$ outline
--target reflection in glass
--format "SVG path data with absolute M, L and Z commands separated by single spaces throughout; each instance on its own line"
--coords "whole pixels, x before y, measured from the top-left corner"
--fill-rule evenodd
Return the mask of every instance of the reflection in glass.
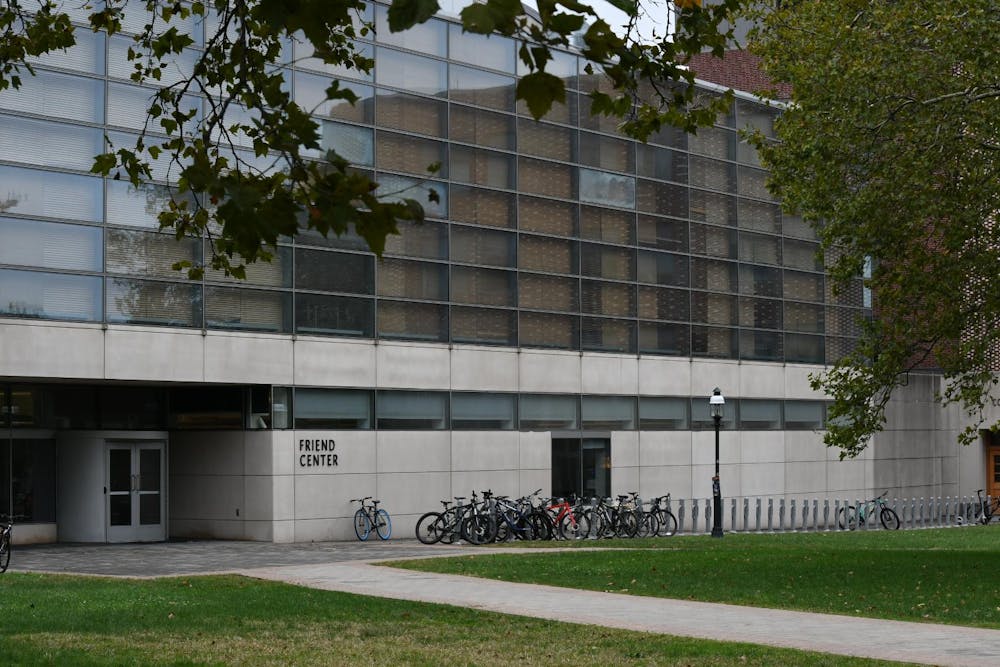
M 376 395 L 376 417 L 378 429 L 413 430 L 440 430 L 448 428 L 448 394 L 443 392 L 383 391 L 378 391 Z
M 466 343 L 496 345 L 515 345 L 517 340 L 516 329 L 516 311 L 479 308 L 473 308 L 453 306 L 451 310 L 451 341 L 458 343 Z
M 447 52 L 447 22 L 433 18 L 422 23 L 418 23 L 403 31 L 394 32 L 389 28 L 388 9 L 385 5 L 375 5 L 375 38 L 378 42 L 395 46 L 430 55 L 445 56 Z
M 295 286 L 299 289 L 303 289 L 360 294 L 374 294 L 374 258 L 368 255 L 334 252 L 297 248 L 295 252 Z
M 205 319 L 207 328 L 258 331 L 269 331 L 286 333 L 291 331 L 291 295 L 285 292 L 224 288 L 207 286 L 205 290 Z
M 639 352 L 664 355 L 683 356 L 690 356 L 690 326 L 686 324 L 668 323 L 639 322 L 638 340 Z
M 370 429 L 372 425 L 372 395 L 371 391 L 296 388 L 294 395 L 294 426 L 298 429 Z
M 688 430 L 689 426 L 688 407 L 688 400 L 681 398 L 659 397 L 639 397 L 639 430 Z
M 298 293 L 295 297 L 295 331 L 301 334 L 318 334 L 344 336 L 374 337 L 374 301 L 369 299 L 305 293 Z
M 469 107 L 453 103 L 450 107 L 449 135 L 452 140 L 482 146 L 509 150 L 513 150 L 515 146 L 515 139 L 514 118 L 506 114 Z
M 100 321 L 103 313 L 101 277 L 80 276 L 0 269 L 0 314 L 13 317 L 24 317 L 65 320 Z
M 107 322 L 166 326 L 201 327 L 201 286 L 182 283 L 160 282 L 114 278 L 109 278 L 107 282 Z
M 513 430 L 516 426 L 516 396 L 512 394 L 453 393 L 451 397 L 451 418 L 453 430 Z
M 379 300 L 377 318 L 378 337 L 385 338 L 431 341 L 448 341 L 448 306 L 430 303 Z
M 451 100 L 505 111 L 513 111 L 515 96 L 515 81 L 513 77 L 501 75 L 452 64 L 450 68 L 449 80 L 450 88 L 449 95 Z
M 0 90 L 0 109 L 5 109 L 73 120 L 101 123 L 104 119 L 104 83 L 99 80 L 37 70 L 33 76 L 22 76 L 20 88 Z
M 0 264 L 19 265 L 45 268 L 100 272 L 103 267 L 103 236 L 101 227 L 73 225 L 0 217 Z
M 445 97 L 448 88 L 447 67 L 446 63 L 408 53 L 404 53 L 379 46 L 376 50 L 376 80 L 378 84 L 407 90 L 418 93 Z
M 377 125 L 379 126 L 437 137 L 446 137 L 448 133 L 448 107 L 446 101 L 384 90 L 379 90 L 377 94 Z
M 487 35 L 465 32 L 459 24 L 450 23 L 449 58 L 491 69 L 512 73 L 515 71 L 516 51 L 517 45 L 515 41 L 497 34 Z

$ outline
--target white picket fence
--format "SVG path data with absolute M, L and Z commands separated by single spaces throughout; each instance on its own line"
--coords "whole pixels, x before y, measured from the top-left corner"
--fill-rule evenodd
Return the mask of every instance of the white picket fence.
M 743 532 L 793 532 L 850 530 L 847 526 L 840 528 L 837 518 L 841 507 L 854 507 L 853 516 L 870 501 L 865 499 L 841 499 L 791 498 L 783 497 L 749 497 L 723 498 L 723 530 Z M 958 496 L 899 499 L 886 499 L 886 504 L 899 515 L 901 529 L 907 529 L 954 526 L 974 524 L 981 511 L 977 497 Z M 678 520 L 678 533 L 710 533 L 712 528 L 713 512 L 711 497 L 688 499 L 671 499 L 670 508 Z M 873 530 L 882 529 L 877 509 L 868 508 L 872 515 L 864 522 L 855 522 L 859 530 Z

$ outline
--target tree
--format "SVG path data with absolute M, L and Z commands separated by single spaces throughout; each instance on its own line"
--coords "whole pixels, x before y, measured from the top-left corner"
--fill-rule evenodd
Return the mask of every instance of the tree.
M 352 226 L 374 252 L 381 253 L 387 234 L 396 232 L 397 221 L 422 221 L 422 204 L 404 193 L 387 193 L 331 151 L 321 161 L 309 158 L 306 151 L 320 149 L 319 125 L 289 96 L 281 67 L 284 42 L 304 40 L 325 63 L 368 71 L 374 63 L 354 47 L 356 37 L 368 35 L 374 27 L 362 20 L 364 0 L 110 0 L 86 10 L 92 29 L 112 35 L 122 30 L 123 17 L 145 11 L 145 24 L 129 52 L 135 82 L 159 82 L 182 54 L 194 54 L 189 70 L 158 92 L 150 104 L 146 129 L 167 135 L 165 139 L 143 135 L 134 146 L 111 146 L 95 159 L 93 172 L 140 185 L 151 179 L 153 162 L 168 161 L 175 187 L 158 221 L 177 236 L 207 236 L 213 249 L 212 267 L 242 278 L 246 263 L 270 259 L 279 238 L 294 236 L 302 227 L 339 235 Z M 610 91 L 592 92 L 592 112 L 621 118 L 624 132 L 643 139 L 667 123 L 689 130 L 711 123 L 729 101 L 729 96 L 698 98 L 693 85 L 693 73 L 683 66 L 691 55 L 707 49 L 721 55 L 727 40 L 726 19 L 742 0 L 723 0 L 706 9 L 693 2 L 679 2 L 677 38 L 641 42 L 636 27 L 644 9 L 637 0 L 610 0 L 631 18 L 626 30 L 619 36 L 590 5 L 574 0 L 539 0 L 537 17 L 528 14 L 519 0 L 489 0 L 468 5 L 461 13 L 463 28 L 473 33 L 506 35 L 522 41 L 518 56 L 531 72 L 519 80 L 516 93 L 537 119 L 565 96 L 562 80 L 546 71 L 552 48 L 580 44 L 582 53 L 611 83 Z M 74 27 L 56 0 L 0 0 L 0 89 L 19 86 L 22 74 L 31 73 L 30 58 L 74 44 Z M 388 13 L 390 30 L 401 31 L 428 20 L 439 11 L 437 0 L 393 0 Z M 210 26 L 203 48 L 198 49 L 183 26 L 192 20 Z M 354 94 L 333 80 L 326 92 L 327 100 L 355 102 Z M 241 135 L 252 142 L 253 152 L 238 151 L 232 139 Z M 193 96 L 208 100 L 207 111 L 200 115 L 191 103 Z M 181 264 L 193 278 L 201 275 L 203 266 Z
M 884 425 L 887 400 L 913 369 L 939 367 L 946 381 L 940 400 L 959 404 L 973 421 L 960 437 L 965 444 L 976 438 L 993 399 L 1000 338 L 1000 224 L 1000 81 L 1000 52 L 990 46 L 1000 32 L 1000 2 L 990 1 L 944 5 L 913 0 L 787 1 L 767 0 L 753 44 L 772 80 L 792 84 L 792 99 L 775 127 L 780 143 L 761 146 L 773 188 L 787 207 L 816 224 L 833 278 L 842 287 L 861 276 L 868 262 L 875 317 L 862 323 L 862 336 L 855 350 L 812 381 L 833 398 L 826 443 L 842 448 L 842 457 L 857 455 Z

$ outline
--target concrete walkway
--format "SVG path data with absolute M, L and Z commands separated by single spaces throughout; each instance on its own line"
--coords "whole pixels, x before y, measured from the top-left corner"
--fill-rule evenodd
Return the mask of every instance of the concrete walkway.
M 396 569 L 358 561 L 316 565 L 292 566 L 246 570 L 242 574 L 314 588 L 373 596 L 455 605 L 490 611 L 592 625 L 708 639 L 743 642 L 853 656 L 936 665 L 988 667 L 1000 665 L 1000 631 L 931 624 L 892 621 L 596 592 Z
M 50 545 L 14 548 L 10 570 L 141 577 L 228 572 L 322 589 L 383 597 L 463 606 L 484 610 L 585 624 L 717 640 L 737 641 L 847 655 L 937 665 L 992 667 L 1000 665 L 1000 631 L 860 618 L 595 592 L 396 569 L 377 565 L 377 561 L 484 553 L 483 548 L 452 546 L 425 547 L 414 540 L 396 540 L 386 543 L 329 543 L 285 545 L 251 542 L 201 541 L 127 545 Z M 515 552 L 519 549 L 489 549 L 487 553 Z

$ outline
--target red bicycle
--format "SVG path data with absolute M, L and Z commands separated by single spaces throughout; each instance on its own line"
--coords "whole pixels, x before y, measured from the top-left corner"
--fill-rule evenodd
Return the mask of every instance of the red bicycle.
M 553 523 L 562 539 L 571 540 L 585 539 L 589 536 L 590 523 L 579 504 L 571 504 L 565 498 L 553 499 L 548 500 L 546 510 L 552 518 Z

